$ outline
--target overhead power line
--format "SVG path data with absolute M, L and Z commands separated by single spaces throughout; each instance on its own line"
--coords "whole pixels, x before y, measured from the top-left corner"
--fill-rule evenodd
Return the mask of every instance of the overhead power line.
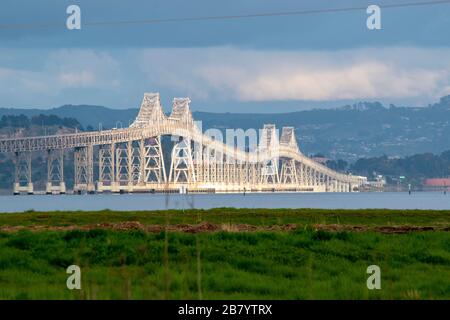
M 311 15 L 315 14 L 334 13 L 344 12 L 366 10 L 368 6 L 349 7 L 335 8 L 315 9 L 295 11 L 273 12 L 267 12 L 233 15 L 204 16 L 171 18 L 160 18 L 136 20 L 101 21 L 87 21 L 82 23 L 82 26 L 96 26 L 119 25 L 146 24 L 158 24 L 165 23 L 188 22 L 203 21 L 226 20 L 249 19 L 256 18 L 290 16 Z M 398 8 L 407 7 L 426 6 L 450 4 L 450 0 L 437 0 L 435 1 L 425 1 L 404 3 L 392 4 L 378 4 L 380 8 Z M 29 24 L 0 24 L 0 29 L 18 29 L 41 28 L 61 27 L 61 23 L 31 23 Z

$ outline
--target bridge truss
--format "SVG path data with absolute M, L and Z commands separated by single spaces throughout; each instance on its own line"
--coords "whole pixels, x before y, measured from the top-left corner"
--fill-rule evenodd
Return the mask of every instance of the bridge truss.
M 368 180 L 364 177 L 338 173 L 302 154 L 296 141 L 293 127 L 283 127 L 279 136 L 274 124 L 265 124 L 261 132 L 257 150 L 245 151 L 233 144 L 225 143 L 202 133 L 195 123 L 190 110 L 188 98 L 174 98 L 171 115 L 166 116 L 163 111 L 158 93 L 146 93 L 135 121 L 128 128 L 58 135 L 29 137 L 0 140 L 0 153 L 13 153 L 15 161 L 15 179 L 13 187 L 14 194 L 34 192 L 32 179 L 31 156 L 32 152 L 45 151 L 48 156 L 46 193 L 66 193 L 63 169 L 64 153 L 73 150 L 74 156 L 74 192 L 268 192 L 347 192 L 358 191 Z M 173 146 L 170 159 L 165 159 L 161 140 L 161 136 L 172 136 Z M 166 162 L 170 165 L 166 171 Z

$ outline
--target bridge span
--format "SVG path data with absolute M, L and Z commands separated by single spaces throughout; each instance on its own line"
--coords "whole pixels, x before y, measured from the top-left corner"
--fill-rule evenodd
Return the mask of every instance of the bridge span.
M 337 172 L 321 164 L 302 154 L 296 141 L 293 127 L 283 127 L 280 135 L 274 124 L 267 124 L 260 130 L 259 139 L 255 148 L 246 145 L 244 136 L 244 145 L 240 147 L 234 141 L 225 143 L 216 136 L 203 133 L 194 120 L 191 113 L 188 98 L 174 98 L 171 115 L 166 116 L 163 111 L 158 93 L 145 93 L 137 118 L 128 128 L 58 135 L 4 139 L 0 140 L 0 153 L 14 153 L 15 172 L 13 190 L 14 194 L 26 193 L 31 194 L 35 192 L 32 177 L 31 156 L 33 152 L 47 152 L 47 173 L 46 194 L 62 194 L 67 192 L 64 177 L 64 155 L 67 150 L 74 150 L 74 192 L 118 192 L 172 192 L 219 193 L 230 192 L 234 193 L 251 192 L 350 192 L 359 191 L 367 181 L 367 177 L 355 176 Z M 172 136 L 173 144 L 169 159 L 165 159 L 161 136 Z

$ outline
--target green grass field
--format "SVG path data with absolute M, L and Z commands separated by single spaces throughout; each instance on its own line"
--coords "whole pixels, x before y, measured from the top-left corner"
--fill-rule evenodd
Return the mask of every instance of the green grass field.
M 95 212 L 47 213 L 31 212 L 0 215 L 0 299 L 450 299 L 450 212 L 442 211 L 332 210 L 279 210 L 215 209 L 205 210 L 143 212 Z M 150 232 L 145 228 L 157 225 L 164 227 L 207 222 L 222 228 L 205 232 Z M 66 285 L 66 268 L 72 264 L 80 265 L 82 273 L 82 290 L 67 290 Z M 367 277 L 366 267 L 375 264 L 381 268 L 381 290 L 368 290 L 366 284 Z M 385 226 L 398 227 L 412 226 L 431 227 L 430 231 L 391 233 L 379 232 Z M 250 229 L 257 231 L 236 232 L 235 225 L 269 227 L 291 225 L 288 232 L 281 229 Z M 124 222 L 139 222 L 141 230 L 115 229 L 102 224 L 118 224 Z M 326 226 L 359 226 L 358 232 L 344 231 L 327 231 Z

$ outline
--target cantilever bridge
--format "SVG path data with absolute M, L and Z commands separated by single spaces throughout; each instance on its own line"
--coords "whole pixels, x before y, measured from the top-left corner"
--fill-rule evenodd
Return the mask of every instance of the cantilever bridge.
M 190 110 L 188 98 L 174 98 L 172 113 L 167 117 L 163 111 L 158 93 L 146 93 L 144 97 L 137 118 L 128 128 L 58 135 L 29 137 L 0 140 L 0 153 L 13 153 L 15 158 L 15 180 L 13 188 L 15 194 L 34 192 L 32 177 L 31 156 L 32 152 L 43 151 L 47 152 L 47 176 L 46 193 L 66 193 L 63 168 L 64 150 L 69 149 L 74 150 L 74 192 L 212 192 L 347 192 L 358 191 L 366 181 L 365 177 L 342 174 L 314 161 L 301 153 L 296 141 L 293 127 L 282 127 L 280 138 L 274 125 L 267 123 L 261 131 L 257 148 L 252 151 L 246 151 L 203 134 L 195 123 Z M 170 159 L 170 168 L 166 168 L 161 137 L 167 135 L 175 137 Z M 98 174 L 94 177 L 94 163 L 94 158 L 98 160 Z

